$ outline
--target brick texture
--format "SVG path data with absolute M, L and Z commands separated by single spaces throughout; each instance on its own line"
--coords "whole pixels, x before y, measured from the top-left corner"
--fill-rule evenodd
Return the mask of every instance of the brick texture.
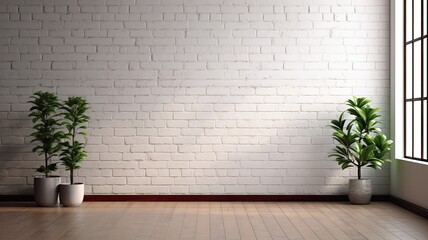
M 31 151 L 30 137 L 31 123 L 28 117 L 28 97 L 37 90 L 56 91 L 62 98 L 73 95 L 83 95 L 91 104 L 91 121 L 87 141 L 88 157 L 77 174 L 78 180 L 86 182 L 86 194 L 345 194 L 347 179 L 355 177 L 355 169 L 342 171 L 328 155 L 332 147 L 331 130 L 325 126 L 345 108 L 343 102 L 354 95 L 371 97 L 375 105 L 383 109 L 384 130 L 388 133 L 389 81 L 389 0 L 306 0 L 176 0 L 2 0 L 0 7 L 0 194 L 31 194 L 34 170 L 41 162 Z M 363 174 L 373 180 L 375 194 L 389 194 L 389 165 L 381 171 L 364 170 Z M 68 176 L 62 169 L 59 174 Z

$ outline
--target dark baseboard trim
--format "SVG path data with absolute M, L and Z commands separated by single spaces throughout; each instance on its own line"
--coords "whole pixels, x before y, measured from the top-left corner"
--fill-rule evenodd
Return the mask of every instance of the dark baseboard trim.
M 343 195 L 85 195 L 85 201 L 250 201 L 254 202 L 267 201 L 346 201 L 347 197 Z
M 428 218 L 428 209 L 422 207 L 402 199 L 394 196 L 390 196 L 390 201 L 395 204 L 409 211 L 419 215 L 423 217 Z
M 273 201 L 348 201 L 347 195 L 85 195 L 84 201 L 154 201 L 246 201 L 250 202 Z M 372 197 L 372 201 L 389 201 L 389 195 L 376 195 Z
M 250 202 L 271 201 L 348 201 L 347 195 L 85 195 L 84 201 L 108 201 L 112 202 L 127 201 L 246 201 Z M 0 202 L 27 201 L 34 201 L 34 196 L 30 195 L 0 195 Z M 374 195 L 371 201 L 389 201 L 389 195 Z

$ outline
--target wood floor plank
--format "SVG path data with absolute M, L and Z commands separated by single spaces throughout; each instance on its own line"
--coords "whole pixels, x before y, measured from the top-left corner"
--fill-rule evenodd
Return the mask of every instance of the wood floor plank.
M 318 204 L 306 203 L 304 207 L 307 212 L 315 219 L 317 219 L 320 224 L 336 239 L 345 240 L 351 240 L 352 238 L 344 231 L 343 231 L 323 213 L 319 210 L 323 208 L 322 204 L 321 206 L 317 205 Z
M 111 232 L 106 239 L 119 239 L 126 235 L 130 239 L 149 239 L 155 227 L 159 222 L 159 218 L 163 215 L 159 214 L 164 211 L 164 205 L 160 203 L 152 202 L 132 202 L 127 209 L 123 212 L 122 216 L 116 216 L 119 220 L 115 226 L 111 230 L 110 228 Z
M 166 229 L 166 235 L 164 239 L 176 240 L 179 236 L 180 236 L 183 223 L 187 208 L 187 202 L 179 202 L 177 204 L 172 217 L 169 224 L 168 229 Z
M 264 202 L 260 202 L 255 204 L 256 207 L 259 213 L 269 232 L 273 240 L 279 240 L 288 239 L 286 235 L 274 217 L 269 209 Z M 267 204 L 270 205 L 270 204 L 271 203 Z
M 390 232 L 385 229 L 385 224 L 378 224 L 382 222 L 378 220 L 378 216 L 377 216 L 370 214 L 369 215 L 361 214 L 367 209 L 363 206 L 362 209 L 358 209 L 361 211 L 352 211 L 355 209 L 351 209 L 353 215 L 361 220 L 360 222 L 366 226 L 366 227 L 375 232 L 379 235 L 384 239 L 391 240 L 400 240 L 399 238 Z M 348 206 L 351 208 L 362 207 L 360 206 Z
M 34 206 L 13 205 L 0 203 L 0 239 L 27 240 L 91 240 L 95 239 L 114 240 L 150 239 L 154 240 L 179 239 L 187 240 L 192 239 L 211 239 L 216 240 L 223 239 L 264 240 L 275 239 L 308 240 L 325 239 L 350 240 L 428 240 L 428 220 L 405 210 L 393 204 L 384 202 L 374 202 L 369 205 L 358 206 L 343 202 L 182 202 L 85 202 L 80 208 L 38 208 Z
M 222 240 L 226 239 L 225 234 L 224 224 L 223 217 L 221 210 L 221 203 L 219 202 L 211 202 L 210 205 L 210 239 L 213 240 Z
M 165 229 L 167 229 L 169 225 L 171 219 L 173 215 L 177 205 L 177 202 L 168 202 L 162 204 L 163 207 L 160 212 L 161 215 L 158 222 L 155 226 L 152 232 L 150 239 L 154 240 L 161 239 L 165 239 L 166 233 Z
M 196 222 L 195 239 L 198 240 L 203 240 L 210 239 L 210 223 L 209 218 L 210 220 L 210 214 L 209 203 L 204 202 L 200 202 L 198 205 L 197 224 Z
M 319 206 L 319 211 L 323 213 L 326 218 L 327 219 L 331 220 L 336 226 L 348 235 L 351 239 L 356 240 L 363 240 L 367 238 L 362 235 L 362 234 L 351 226 L 349 218 L 347 214 L 339 215 L 331 210 L 330 208 L 336 208 L 336 205 L 340 204 L 344 204 L 342 203 L 322 203 L 320 208 Z
M 240 233 L 241 239 L 250 240 L 255 240 L 257 239 L 249 219 L 244 206 L 242 202 L 238 202 L 233 204 L 233 208 L 235 213 L 236 220 L 238 225 L 238 228 Z
M 293 203 L 292 207 L 293 207 L 295 211 L 302 219 L 306 224 L 308 226 L 309 226 L 319 239 L 324 240 L 330 240 L 335 239 L 328 230 L 323 227 L 320 223 L 321 219 L 317 220 L 312 216 L 309 213 L 306 209 L 308 203 L 306 202 L 302 203 Z
M 384 235 L 383 237 L 387 236 L 389 240 L 390 239 L 412 240 L 416 239 L 414 238 L 405 232 L 395 226 L 391 223 L 385 220 L 385 214 L 382 213 L 376 214 L 374 212 L 376 209 L 376 203 L 373 203 L 369 205 L 368 204 L 367 208 L 363 208 L 359 213 L 367 217 L 370 221 L 374 226 L 375 225 L 379 226 L 381 230 L 380 232 Z
M 267 240 L 272 239 L 272 238 L 258 211 L 254 204 L 255 203 L 250 203 L 248 202 L 244 203 L 245 209 L 251 223 L 257 239 L 263 239 Z
M 227 240 L 237 240 L 241 239 L 239 230 L 235 215 L 235 214 L 232 203 L 228 202 L 222 202 L 221 204 L 222 208 L 223 218 L 225 230 L 225 236 Z
M 355 216 L 354 212 L 348 210 L 348 209 L 351 205 L 352 208 L 352 205 L 348 204 L 340 204 L 337 209 L 333 209 L 336 213 L 345 214 L 348 219 L 349 217 L 349 222 L 348 222 L 351 226 L 362 234 L 365 238 L 370 239 L 377 240 L 381 240 L 383 239 L 380 234 L 379 234 L 375 231 L 373 231 L 364 224 L 364 218 L 359 218 Z
M 129 207 L 130 203 L 117 203 L 119 204 L 105 202 L 100 204 L 90 203 L 82 208 L 60 208 L 64 213 L 64 215 L 71 214 L 73 218 L 70 218 L 68 223 L 72 228 L 58 239 L 64 240 L 79 239 L 87 240 L 85 239 L 95 239 L 100 238 L 105 239 L 109 239 L 110 234 L 114 233 L 114 228 L 120 220 Z
M 189 202 L 186 211 L 186 213 L 182 227 L 180 236 L 180 240 L 190 240 L 195 238 L 196 225 L 197 221 L 197 210 L 198 210 L 197 206 L 198 204 L 194 202 Z
M 272 215 L 276 220 L 286 235 L 288 239 L 300 240 L 303 239 L 302 235 L 301 235 L 293 224 L 288 217 L 284 214 L 276 202 L 273 204 L 267 204 L 267 206 L 271 212 Z
M 23 232 L 20 236 L 12 238 L 17 240 L 24 239 L 45 239 L 54 238 L 58 239 L 68 231 L 71 227 L 66 225 L 60 224 L 72 220 L 73 220 L 73 216 L 69 216 L 63 219 L 60 213 L 59 214 L 60 208 L 54 208 L 47 211 L 33 211 L 36 209 L 31 209 L 27 218 L 22 220 L 18 224 L 24 227 L 27 226 L 32 226 L 37 223 L 38 228 L 29 228 L 33 230 L 28 232 Z M 53 234 L 49 234 L 50 231 Z
M 389 214 L 384 218 L 389 220 L 387 221 L 392 224 L 401 230 L 405 232 L 413 237 L 417 239 L 428 239 L 428 223 L 426 222 L 426 218 L 421 217 L 414 214 L 404 209 L 399 208 L 395 205 L 391 203 L 386 203 L 378 207 L 379 209 L 381 208 Z
M 315 240 L 320 238 L 311 230 L 311 229 L 305 222 L 293 209 L 289 203 L 280 203 L 279 205 L 284 214 L 288 217 L 300 234 L 305 239 L 313 239 Z
M 385 219 L 392 224 L 412 237 L 416 239 L 426 240 L 428 239 L 428 235 L 427 231 L 428 227 L 428 223 L 425 227 L 427 229 L 422 229 L 416 224 L 412 224 L 412 222 L 407 218 L 397 218 L 389 216 L 386 216 Z

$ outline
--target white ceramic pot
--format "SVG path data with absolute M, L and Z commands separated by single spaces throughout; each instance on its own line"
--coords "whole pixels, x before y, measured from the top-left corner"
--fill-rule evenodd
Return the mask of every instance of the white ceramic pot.
M 58 176 L 50 176 L 48 177 L 34 177 L 34 194 L 35 200 L 37 205 L 43 207 L 55 207 L 59 205 L 58 192 L 58 186 L 61 182 L 61 178 Z
M 81 205 L 83 201 L 84 195 L 84 184 L 82 183 L 76 183 L 71 185 L 69 184 L 60 184 L 59 188 L 60 196 L 60 200 L 61 204 L 65 207 L 76 207 Z
M 371 199 L 372 193 L 372 188 L 370 179 L 350 179 L 349 184 L 349 191 L 348 195 L 349 199 L 352 204 L 358 204 L 360 205 L 365 204 L 369 204 Z

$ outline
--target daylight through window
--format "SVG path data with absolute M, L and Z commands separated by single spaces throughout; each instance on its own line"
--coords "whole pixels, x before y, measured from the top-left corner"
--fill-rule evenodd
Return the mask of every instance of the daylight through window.
M 428 154 L 427 149 L 428 142 L 427 140 L 428 130 L 427 123 L 428 101 L 427 64 L 428 66 L 427 55 L 427 13 L 428 5 L 427 0 L 405 0 L 404 6 L 404 149 L 405 157 L 411 159 L 427 161 Z

